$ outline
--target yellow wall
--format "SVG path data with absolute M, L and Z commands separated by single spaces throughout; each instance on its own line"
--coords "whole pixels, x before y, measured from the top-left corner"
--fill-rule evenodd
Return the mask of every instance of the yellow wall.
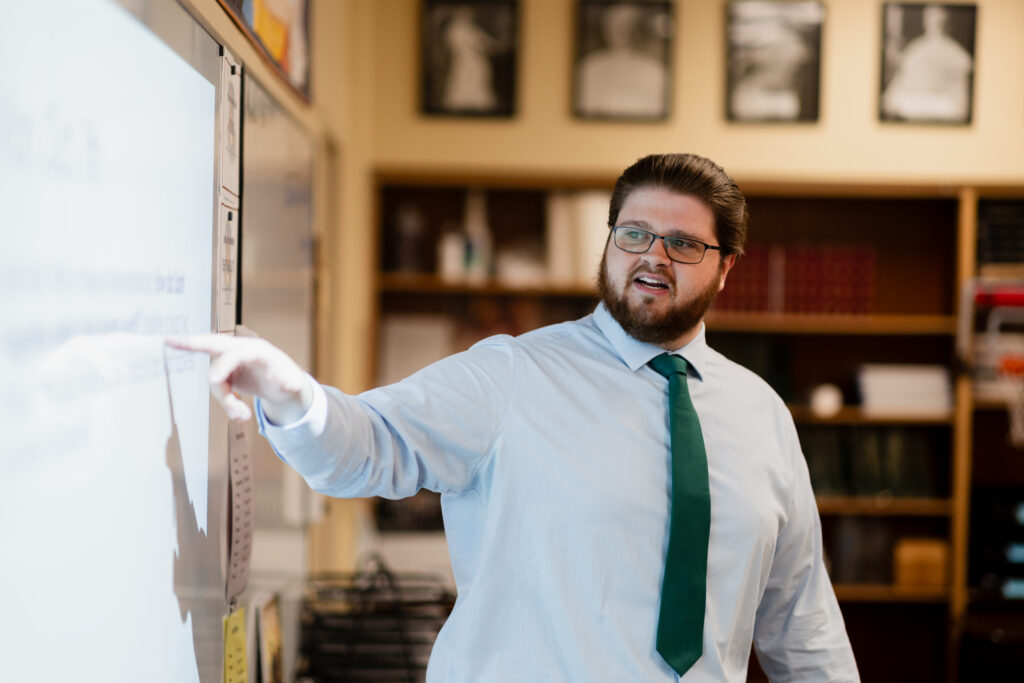
M 376 219 L 372 172 L 377 168 L 509 172 L 613 178 L 630 160 L 652 151 L 694 151 L 715 158 L 740 180 L 984 184 L 1024 183 L 1024 83 L 1014 65 L 1024 64 L 1024 42 L 1018 39 L 1024 23 L 1024 4 L 1018 0 L 979 0 L 973 123 L 968 126 L 882 124 L 877 120 L 882 4 L 880 0 L 827 0 L 823 42 L 820 122 L 809 124 L 739 124 L 726 122 L 724 114 L 725 0 L 677 0 L 672 113 L 664 123 L 613 123 L 575 120 L 569 112 L 575 0 L 521 0 L 517 115 L 510 119 L 425 117 L 419 114 L 419 0 L 316 0 L 312 24 L 314 113 L 322 134 L 337 144 L 339 177 L 329 193 L 338 210 L 328 235 L 324 272 L 329 276 L 322 376 L 350 391 L 365 389 L 373 373 L 366 362 L 372 337 L 375 248 L 364 237 Z
M 372 214 L 368 125 L 369 109 L 358 104 L 368 98 L 371 69 L 367 68 L 365 56 L 373 37 L 357 27 L 366 23 L 371 4 L 360 0 L 322 0 L 313 3 L 310 21 L 312 103 L 306 102 L 282 81 L 215 0 L 183 0 L 183 4 L 307 130 L 317 144 L 318 153 L 314 202 L 317 217 L 319 297 L 317 373 L 322 380 L 353 392 L 367 387 L 362 360 L 368 356 L 372 294 L 372 273 L 357 232 L 342 226 L 369 226 Z M 353 562 L 358 503 L 331 499 L 325 521 L 311 530 L 310 569 L 347 569 Z
M 978 0 L 974 123 L 968 127 L 883 124 L 877 121 L 882 4 L 879 0 L 828 0 L 822 43 L 822 90 L 820 122 L 811 124 L 739 124 L 725 122 L 724 0 L 675 0 L 677 30 L 673 66 L 673 112 L 668 122 L 638 124 L 575 121 L 569 113 L 575 1 L 571 0 L 521 0 L 518 114 L 511 120 L 437 119 L 418 116 L 419 45 L 417 0 L 377 0 L 373 5 L 373 50 L 369 58 L 376 72 L 373 100 L 373 161 L 386 166 L 473 167 L 615 174 L 636 157 L 654 151 L 689 151 L 704 154 L 723 164 L 736 178 L 900 182 L 1024 182 L 1020 153 L 1024 148 L 1024 82 L 1018 70 L 1024 62 L 1024 4 L 1018 0 Z
M 193 9 L 321 143 L 320 191 L 316 199 L 321 243 L 319 271 L 322 283 L 319 378 L 351 392 L 367 388 L 373 375 L 370 365 L 374 304 L 375 246 L 372 239 L 376 211 L 372 175 L 377 168 L 525 173 L 612 178 L 634 158 L 652 151 L 693 151 L 718 160 L 739 180 L 928 183 L 1024 184 L 1024 80 L 1018 75 L 1024 60 L 1024 3 L 1017 0 L 978 0 L 974 123 L 964 127 L 882 124 L 877 121 L 882 5 L 881 0 L 827 0 L 823 38 L 821 113 L 818 124 L 727 124 L 724 114 L 724 0 L 676 0 L 672 116 L 664 123 L 626 124 L 575 120 L 569 112 L 575 0 L 521 0 L 517 115 L 511 119 L 426 118 L 419 114 L 419 0 L 314 0 L 311 24 L 313 104 L 307 106 L 274 76 L 214 0 L 185 0 Z M 332 500 L 327 521 L 313 533 L 312 567 L 339 569 L 350 566 L 359 504 Z

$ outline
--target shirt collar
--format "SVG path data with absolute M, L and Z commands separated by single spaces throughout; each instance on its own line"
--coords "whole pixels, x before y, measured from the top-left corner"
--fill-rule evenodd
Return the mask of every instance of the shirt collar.
M 628 367 L 634 371 L 645 365 L 655 357 L 666 352 L 664 348 L 637 340 L 624 331 L 620 324 L 615 320 L 602 302 L 597 305 L 594 315 L 596 325 Z M 709 355 L 705 335 L 705 326 L 702 321 L 698 333 L 689 343 L 670 352 L 684 358 L 693 369 L 699 379 L 703 379 Z

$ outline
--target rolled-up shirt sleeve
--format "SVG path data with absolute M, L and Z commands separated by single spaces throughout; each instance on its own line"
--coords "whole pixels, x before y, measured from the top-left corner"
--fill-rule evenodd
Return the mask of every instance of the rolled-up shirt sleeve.
M 475 476 L 490 455 L 517 385 L 518 365 L 515 340 L 505 335 L 484 340 L 471 349 L 439 361 L 400 382 L 355 396 L 315 383 L 313 401 L 305 416 L 292 424 L 276 426 L 267 420 L 258 401 L 256 411 L 260 429 L 280 458 L 298 471 L 315 491 L 338 497 L 380 496 L 390 498 L 409 497 L 422 488 L 445 493 L 461 491 L 472 486 Z
M 795 429 L 787 416 L 787 436 L 793 471 L 792 497 L 787 518 L 780 531 L 769 577 L 757 614 L 754 642 L 760 664 L 771 681 L 851 683 L 860 679 L 837 600 L 823 561 L 821 526 L 806 464 Z

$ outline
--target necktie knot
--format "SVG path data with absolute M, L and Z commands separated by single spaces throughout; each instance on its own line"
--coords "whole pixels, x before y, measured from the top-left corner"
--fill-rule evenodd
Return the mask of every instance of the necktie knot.
M 664 353 L 652 359 L 648 364 L 657 372 L 667 378 L 674 374 L 681 374 L 686 375 L 689 366 L 687 361 L 683 358 L 674 354 Z

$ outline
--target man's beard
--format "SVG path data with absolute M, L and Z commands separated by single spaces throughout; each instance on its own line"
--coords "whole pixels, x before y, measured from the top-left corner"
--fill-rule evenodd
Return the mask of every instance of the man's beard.
M 717 297 L 721 276 L 715 278 L 706 289 L 688 301 L 671 307 L 664 313 L 656 314 L 641 304 L 633 308 L 628 301 L 629 286 L 641 269 L 636 270 L 625 280 L 622 293 L 616 292 L 607 272 L 606 260 L 604 256 L 599 266 L 598 281 L 598 288 L 601 299 L 612 316 L 628 334 L 639 341 L 661 346 L 674 342 L 698 325 Z

